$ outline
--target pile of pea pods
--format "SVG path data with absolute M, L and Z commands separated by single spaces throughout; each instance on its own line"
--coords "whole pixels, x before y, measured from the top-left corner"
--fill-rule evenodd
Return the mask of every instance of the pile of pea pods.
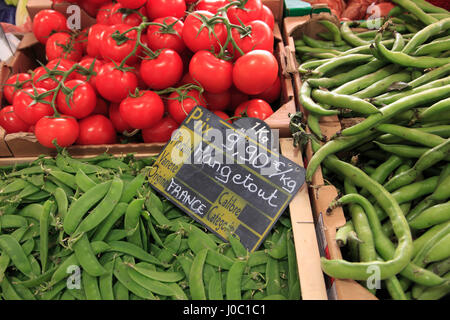
M 327 180 L 338 188 L 342 196 L 332 203 L 327 213 L 331 215 L 337 206 L 343 206 L 348 223 L 337 231 L 336 241 L 342 248 L 344 259 L 336 260 L 322 259 L 322 270 L 332 277 L 358 280 L 381 299 L 410 299 L 433 300 L 442 299 L 450 293 L 450 37 L 450 13 L 423 1 L 409 0 L 393 0 L 397 5 L 386 17 L 356 22 L 342 22 L 339 26 L 327 20 L 319 20 L 328 32 L 318 33 L 319 40 L 306 35 L 296 40 L 297 56 L 300 63 L 299 71 L 303 77 L 299 97 L 306 114 L 301 113 L 291 118 L 291 127 L 296 143 L 303 146 L 310 144 L 314 153 L 308 164 L 306 178 L 309 183 L 317 169 L 321 168 Z M 353 123 L 333 136 L 326 137 L 321 129 L 321 121 L 328 116 L 337 116 L 341 119 L 353 118 Z M 368 285 L 368 279 L 374 279 L 374 275 L 382 284 L 381 289 Z
M 289 213 L 282 216 L 259 250 L 249 253 L 236 237 L 229 237 L 229 242 L 224 242 L 152 190 L 147 181 L 147 174 L 155 159 L 151 158 L 138 159 L 132 155 L 117 157 L 105 154 L 83 160 L 72 158 L 64 150 L 53 158 L 43 156 L 31 163 L 0 167 L 0 298 L 7 300 L 248 300 L 274 300 L 301 299 L 298 271 Z

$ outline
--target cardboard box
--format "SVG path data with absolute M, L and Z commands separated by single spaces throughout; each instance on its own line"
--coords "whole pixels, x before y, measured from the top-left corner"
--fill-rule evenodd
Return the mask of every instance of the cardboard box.
M 322 255 L 326 255 L 330 259 L 342 259 L 342 254 L 340 248 L 335 241 L 336 231 L 346 223 L 346 219 L 343 211 L 341 207 L 334 209 L 330 215 L 326 214 L 327 209 L 333 200 L 338 197 L 338 190 L 332 185 L 326 185 L 322 175 L 320 166 L 313 177 L 312 181 L 309 185 L 309 197 L 311 201 L 312 209 L 319 239 L 321 246 Z M 294 64 L 291 69 L 291 75 L 293 79 L 294 92 L 299 93 L 302 83 L 298 70 L 298 65 L 295 55 L 295 47 L 294 40 L 300 38 L 304 34 L 317 39 L 317 33 L 327 30 L 316 21 L 323 19 L 327 19 L 339 25 L 339 20 L 334 16 L 327 13 L 320 13 L 317 15 L 298 17 L 288 17 L 284 19 L 283 26 L 283 35 L 289 49 L 288 51 Z M 377 300 L 377 298 L 365 288 L 357 282 L 353 280 L 343 279 L 330 279 L 327 275 L 326 278 L 330 299 L 347 300 Z M 337 116 L 330 116 L 328 117 L 321 117 L 320 125 L 322 131 L 325 136 L 330 137 L 341 130 L 341 122 Z M 309 143 L 305 153 L 305 162 L 308 163 L 314 154 Z M 296 100 L 298 108 L 306 115 L 309 113 L 302 107 L 297 93 Z
M 69 16 L 75 12 L 74 10 L 80 9 L 80 23 L 81 29 L 83 29 L 90 26 L 96 22 L 95 17 L 92 17 L 79 7 L 72 3 L 62 2 L 64 3 L 54 3 L 50 0 L 28 0 L 27 6 L 27 10 L 32 21 L 37 13 L 42 10 L 47 9 L 52 9 L 62 13 L 64 16 Z

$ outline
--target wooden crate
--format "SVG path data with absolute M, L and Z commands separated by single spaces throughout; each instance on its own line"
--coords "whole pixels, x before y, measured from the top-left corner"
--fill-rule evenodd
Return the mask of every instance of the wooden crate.
M 279 137 L 290 137 L 289 126 L 289 114 L 296 112 L 295 96 L 293 88 L 291 75 L 287 70 L 287 56 L 279 23 L 276 23 L 274 30 L 275 44 L 274 53 L 279 63 L 279 74 L 281 81 L 281 95 L 278 105 L 274 106 L 275 113 L 265 120 L 271 129 L 279 130 Z M 28 33 L 23 38 L 15 55 L 7 63 L 0 65 L 0 85 L 11 75 L 20 72 L 25 72 L 38 66 L 37 60 L 44 61 L 45 50 L 43 46 L 37 41 L 32 33 Z M 42 154 L 55 155 L 55 150 L 43 147 L 37 141 L 33 133 L 6 134 L 1 129 L 0 134 L 0 157 L 36 157 Z M 128 144 L 119 144 L 92 146 L 72 146 L 66 149 L 73 156 L 94 155 L 105 152 L 109 152 L 113 154 L 134 153 L 142 153 L 147 154 L 162 150 L 164 144 L 144 143 L 132 143 Z M 53 4 L 48 0 L 30 0 L 27 6 L 31 19 L 38 11 L 48 8 L 52 8 L 64 14 L 67 12 L 68 3 Z M 282 9 L 283 1 L 277 0 L 263 1 L 273 11 L 277 22 L 282 20 Z M 95 19 L 90 18 L 81 8 L 81 27 L 85 28 L 95 23 Z
M 336 231 L 346 223 L 346 219 L 343 210 L 339 207 L 333 210 L 331 214 L 326 214 L 327 209 L 331 203 L 338 195 L 337 189 L 332 185 L 325 185 L 320 166 L 313 177 L 312 181 L 309 185 L 309 194 L 311 202 L 312 210 L 317 228 L 322 254 L 331 259 L 342 259 L 342 254 L 340 248 L 335 241 Z M 323 27 L 315 21 L 321 19 L 327 19 L 337 24 L 339 23 L 336 17 L 326 13 L 321 13 L 313 18 L 312 20 L 310 16 L 298 17 L 288 17 L 284 19 L 283 28 L 283 36 L 288 48 L 291 63 L 290 70 L 293 81 L 296 102 L 298 109 L 306 115 L 309 113 L 302 106 L 299 100 L 299 93 L 302 83 L 301 77 L 297 70 L 298 64 L 295 55 L 295 45 L 293 41 L 305 33 L 312 37 L 317 38 L 316 34 L 323 31 Z M 331 299 L 346 300 L 377 300 L 377 298 L 365 288 L 356 281 L 344 279 L 331 279 L 325 275 Z M 346 121 L 353 121 L 346 119 L 341 120 L 336 116 L 329 116 L 325 117 L 321 117 L 320 126 L 322 131 L 325 136 L 330 137 L 341 130 Z M 309 143 L 305 153 L 305 160 L 307 166 L 313 154 L 310 144 Z
M 307 184 L 305 183 L 293 199 L 289 205 L 290 214 L 294 238 L 300 283 L 302 294 L 302 300 L 328 300 L 328 296 L 326 288 L 324 275 L 321 269 L 320 260 L 320 254 L 313 214 L 310 201 Z M 282 138 L 280 141 L 280 149 L 282 154 L 287 158 L 303 167 L 303 156 L 300 149 L 294 147 L 292 138 Z

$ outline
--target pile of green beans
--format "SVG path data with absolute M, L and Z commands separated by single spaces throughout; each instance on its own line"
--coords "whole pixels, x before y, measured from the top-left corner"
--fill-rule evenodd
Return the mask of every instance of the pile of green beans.
M 322 259 L 322 270 L 331 277 L 357 280 L 366 287 L 372 274 L 368 268 L 376 267 L 383 284 L 381 289 L 368 288 L 380 298 L 395 299 L 441 299 L 450 293 L 450 155 L 450 13 L 423 1 L 405 0 L 393 0 L 397 5 L 386 18 L 364 22 L 344 22 L 339 26 L 327 21 L 320 22 L 329 32 L 319 33 L 320 41 L 306 36 L 295 41 L 302 83 L 299 98 L 305 113 L 291 119 L 291 128 L 296 144 L 306 145 L 306 140 L 311 142 L 313 154 L 307 165 L 306 180 L 311 183 L 314 173 L 321 167 L 326 180 L 338 188 L 342 196 L 331 204 L 327 213 L 332 214 L 335 207 L 342 206 L 348 223 L 337 231 L 336 241 L 342 248 L 343 260 Z M 359 118 L 357 122 L 331 137 L 325 136 L 321 129 L 322 117 L 336 115 L 340 118 Z M 352 28 L 368 28 L 378 21 L 380 28 L 355 33 Z
M 138 159 L 132 155 L 116 157 L 106 154 L 82 160 L 71 157 L 63 150 L 54 158 L 44 156 L 31 163 L 0 167 L 0 299 L 10 300 L 301 300 L 300 284 L 291 224 L 288 212 L 281 217 L 258 250 L 250 253 L 235 236 L 229 236 L 229 242 L 224 242 L 152 190 L 147 181 L 147 176 L 155 158 Z

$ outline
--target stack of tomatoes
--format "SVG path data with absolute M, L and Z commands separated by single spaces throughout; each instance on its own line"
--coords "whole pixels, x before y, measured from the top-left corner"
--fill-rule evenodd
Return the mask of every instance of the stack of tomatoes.
M 45 47 L 47 62 L 28 73 L 15 74 L 7 80 L 4 90 L 5 99 L 10 105 L 0 110 L 0 125 L 9 133 L 25 131 L 34 132 L 38 141 L 47 147 L 79 145 L 112 144 L 118 142 L 119 137 L 135 135 L 145 142 L 166 142 L 196 104 L 203 106 L 230 122 L 242 116 L 256 117 L 264 120 L 273 113 L 271 105 L 280 97 L 280 80 L 278 76 L 278 63 L 273 54 L 274 42 L 273 30 L 274 20 L 272 12 L 259 0 L 200 0 L 194 4 L 192 0 L 80 0 L 72 1 L 96 18 L 96 23 L 85 30 L 73 30 L 64 15 L 54 10 L 42 10 L 33 18 L 33 31 L 36 37 Z

